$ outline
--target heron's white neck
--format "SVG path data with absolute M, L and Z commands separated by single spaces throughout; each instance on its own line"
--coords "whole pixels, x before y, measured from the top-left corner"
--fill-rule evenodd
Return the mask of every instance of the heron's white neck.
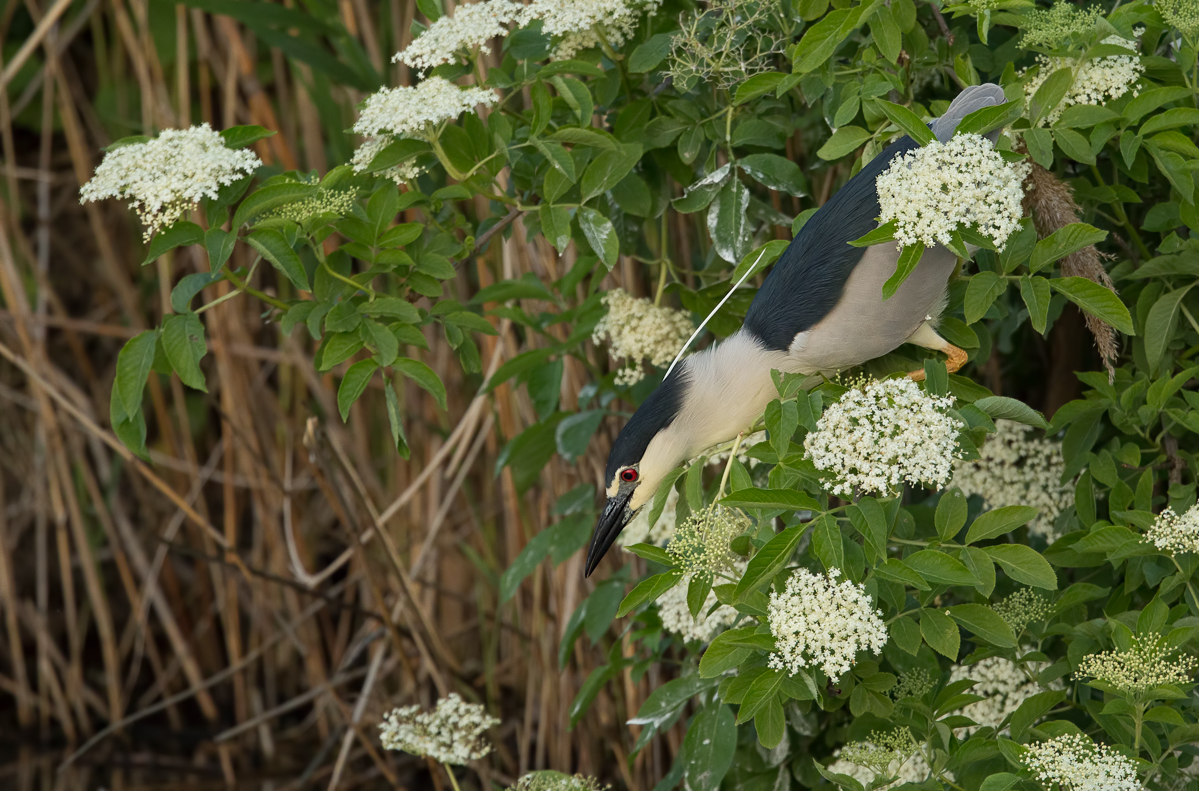
M 750 427 L 777 393 L 770 375 L 771 369 L 788 370 L 792 364 L 785 352 L 767 350 L 743 328 L 719 344 L 692 355 L 681 362 L 687 382 L 680 411 L 672 423 L 651 440 L 641 461 L 640 470 L 643 480 L 657 482 L 678 465 L 714 445 L 732 439 L 741 431 Z

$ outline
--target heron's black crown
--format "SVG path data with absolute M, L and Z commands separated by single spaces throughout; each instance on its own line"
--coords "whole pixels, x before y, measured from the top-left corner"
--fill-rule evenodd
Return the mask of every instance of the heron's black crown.
M 680 362 L 670 374 L 639 407 L 617 437 L 610 453 L 605 474 L 605 484 L 610 484 L 620 467 L 637 463 L 641 460 L 651 440 L 663 429 L 670 425 L 681 410 L 688 383 L 685 363 Z

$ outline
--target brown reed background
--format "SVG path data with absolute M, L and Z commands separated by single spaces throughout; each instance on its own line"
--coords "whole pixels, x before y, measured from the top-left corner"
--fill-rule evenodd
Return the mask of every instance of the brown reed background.
M 403 393 L 412 458 L 406 462 L 389 446 L 383 394 L 367 393 L 344 425 L 336 415 L 334 377 L 315 373 L 305 332 L 286 339 L 251 300 L 235 298 L 207 312 L 209 394 L 186 391 L 176 378 L 150 377 L 151 466 L 130 457 L 105 428 L 116 354 L 125 339 L 160 322 L 178 277 L 208 268 L 190 249 L 141 268 L 140 228 L 119 201 L 80 206 L 77 192 L 113 139 L 206 121 L 216 128 L 255 123 L 281 132 L 257 148 L 267 163 L 322 172 L 347 159 L 358 90 L 334 85 L 265 43 L 232 18 L 156 0 L 6 0 L 0 8 L 0 139 L 4 165 L 0 188 L 0 674 L 0 788 L 86 788 L 449 788 L 444 773 L 409 756 L 381 752 L 374 728 L 384 710 L 415 702 L 429 705 L 451 691 L 485 703 L 503 722 L 492 733 L 497 751 L 466 778 L 474 787 L 503 787 L 533 767 L 583 772 L 632 789 L 650 789 L 668 770 L 681 738 L 677 727 L 628 762 L 639 728 L 623 724 L 664 678 L 658 668 L 611 683 L 573 730 L 569 708 L 582 683 L 612 647 L 629 652 L 618 622 L 597 646 L 582 638 L 558 670 L 562 626 L 591 589 L 578 554 L 553 570 L 544 562 L 509 603 L 497 606 L 497 578 L 531 536 L 550 523 L 555 498 L 582 483 L 598 483 L 616 421 L 607 422 L 587 455 L 571 465 L 555 457 L 529 492 L 518 496 L 509 470 L 493 475 L 500 448 L 537 418 L 523 389 L 502 388 L 478 398 L 442 336 L 431 334 L 424 358 L 448 384 L 448 414 L 416 386 Z M 336 0 L 341 22 L 388 84 L 407 84 L 406 68 L 389 64 L 418 12 L 412 0 Z M 572 265 L 541 240 L 526 244 L 520 226 L 449 285 L 464 303 L 481 285 L 527 273 L 554 280 Z M 1049 410 L 1071 397 L 1089 341 L 1073 309 L 1032 363 L 1054 373 L 1041 400 Z M 498 322 L 499 338 L 482 337 L 485 370 L 537 344 Z M 684 261 L 708 245 L 702 223 L 671 213 L 672 241 Z M 590 374 L 568 359 L 561 403 L 569 411 Z M 641 270 L 625 258 L 608 284 L 645 294 Z M 828 197 L 845 167 L 811 173 L 818 204 Z M 1001 387 L 998 355 L 977 374 L 998 393 Z M 787 153 L 806 159 L 798 135 Z

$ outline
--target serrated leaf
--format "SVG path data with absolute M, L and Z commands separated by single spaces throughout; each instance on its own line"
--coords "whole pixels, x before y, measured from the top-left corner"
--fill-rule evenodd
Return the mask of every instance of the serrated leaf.
M 1051 566 L 1038 552 L 1027 546 L 1006 544 L 983 548 L 985 552 L 1013 579 L 1022 583 L 1047 590 L 1057 590 L 1057 578 Z
M 1050 279 L 1050 285 L 1088 313 L 1101 319 L 1123 334 L 1132 336 L 1136 334 L 1128 309 L 1120 299 L 1109 289 L 1086 278 L 1072 277 Z
M 1048 429 L 1048 423 L 1042 414 L 1016 399 L 1002 396 L 989 396 L 975 400 L 974 405 L 985 412 L 993 419 L 1003 419 L 1010 420 L 1041 429 Z
M 1031 273 L 1035 273 L 1047 265 L 1091 245 L 1103 241 L 1107 236 L 1107 232 L 1084 223 L 1076 222 L 1064 226 L 1038 242 L 1033 249 L 1028 264 Z
M 994 302 L 1007 288 L 1007 280 L 994 272 L 988 271 L 982 271 L 969 278 L 963 305 L 966 323 L 972 324 L 980 320 Z
M 891 298 L 903 284 L 911 273 L 916 267 L 924 251 L 924 244 L 917 242 L 911 245 L 904 246 L 898 258 L 895 272 L 887 279 L 882 288 L 883 300 Z
M 163 349 L 172 367 L 183 383 L 194 389 L 207 392 L 204 376 L 198 365 L 207 352 L 204 325 L 195 313 L 185 313 L 165 316 L 162 328 L 162 341 Z
M 146 256 L 142 263 L 143 266 L 152 262 L 167 252 L 177 247 L 185 245 L 201 244 L 204 240 L 204 230 L 194 223 L 181 220 L 155 234 L 148 247 Z
M 385 379 L 385 397 L 393 442 L 402 458 L 407 459 L 410 453 L 402 423 L 402 415 L 397 395 L 390 379 Z
M 598 211 L 589 207 L 582 206 L 578 208 L 577 217 L 581 229 L 592 248 L 609 271 L 616 265 L 619 254 L 619 241 L 615 230 L 610 220 Z
M 884 100 L 878 100 L 877 105 L 890 121 L 920 145 L 924 146 L 936 139 L 932 131 L 910 108 Z
M 966 545 L 1003 535 L 1016 529 L 1038 516 L 1039 511 L 1036 507 L 1014 505 L 1001 507 L 984 513 L 977 518 L 971 525 L 965 540 Z
M 399 358 L 393 363 L 392 367 L 399 372 L 412 379 L 421 387 L 434 396 L 440 408 L 444 411 L 447 406 L 446 391 L 440 379 L 434 371 L 422 362 L 409 358 Z
M 1001 647 L 1016 647 L 1016 638 L 1010 626 L 992 608 L 978 604 L 969 603 L 965 604 L 955 604 L 945 610 L 948 615 L 971 632 L 989 643 Z
M 1026 274 L 1021 276 L 1020 285 L 1021 296 L 1029 312 L 1030 321 L 1033 327 L 1039 334 L 1044 335 L 1046 330 L 1051 292 L 1051 288 L 1047 279 L 1037 276 L 1030 276 Z
M 769 541 L 750 559 L 745 573 L 737 584 L 734 595 L 737 600 L 742 600 L 781 570 L 791 558 L 807 525 L 795 525 L 784 530 L 776 535 Z
M 299 256 L 281 232 L 271 229 L 259 229 L 248 235 L 245 240 L 252 246 L 278 270 L 285 275 L 298 290 L 311 291 L 313 287 L 309 284 L 307 273 Z
M 931 648 L 953 661 L 957 660 L 960 649 L 960 636 L 958 627 L 952 619 L 941 611 L 925 608 L 920 611 L 920 628 L 922 636 Z
M 682 569 L 672 569 L 664 573 L 655 575 L 644 580 L 634 587 L 621 603 L 617 613 L 617 617 L 623 617 L 636 608 L 654 601 L 680 581 L 684 573 Z
M 159 334 L 158 330 L 142 332 L 128 341 L 118 354 L 115 377 L 113 384 L 113 394 L 120 407 L 119 413 L 115 403 L 112 410 L 126 420 L 130 420 L 140 413 L 144 388 L 154 361 Z
M 352 406 L 365 391 L 371 378 L 380 366 L 373 360 L 368 359 L 359 361 L 348 368 L 340 384 L 337 395 L 338 408 L 343 421 L 348 420 L 349 413 Z

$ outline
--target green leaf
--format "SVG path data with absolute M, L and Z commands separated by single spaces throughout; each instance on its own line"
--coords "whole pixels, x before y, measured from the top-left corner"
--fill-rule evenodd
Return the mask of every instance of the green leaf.
M 1191 108 L 1173 108 L 1153 116 L 1146 120 L 1139 130 L 1140 136 L 1146 136 L 1164 130 L 1186 125 L 1190 126 L 1199 125 L 1199 109 Z
M 430 145 L 423 140 L 411 139 L 399 139 L 387 145 L 375 155 L 363 171 L 367 173 L 378 173 L 399 166 L 424 153 L 431 151 Z
M 958 627 L 952 619 L 941 611 L 925 608 L 920 611 L 920 629 L 926 643 L 936 651 L 953 661 L 957 660 L 960 649 L 960 635 Z
M 1194 282 L 1186 286 L 1167 292 L 1157 299 L 1146 317 L 1144 334 L 1145 346 L 1145 354 L 1151 371 L 1158 370 L 1166 349 L 1174 337 L 1181 305 L 1183 299 L 1195 284 Z
M 769 153 L 759 153 L 746 156 L 737 160 L 737 166 L 763 185 L 773 190 L 786 193 L 799 198 L 808 194 L 808 183 L 799 166 L 790 160 L 778 155 Z
M 812 551 L 828 570 L 844 568 L 845 562 L 845 552 L 842 533 L 835 517 L 827 515 L 814 521 L 815 526 L 812 539 Z
M 707 598 L 712 589 L 713 575 L 709 572 L 696 572 L 692 577 L 688 585 L 687 598 L 688 609 L 692 618 L 698 618 L 701 611 L 704 607 Z
M 533 136 L 531 140 L 535 146 L 546 158 L 551 166 L 555 169 L 570 182 L 574 183 L 577 179 L 574 160 L 561 144 Z
M 569 210 L 563 207 L 543 203 L 539 209 L 539 217 L 542 227 L 542 231 L 548 241 L 557 249 L 560 254 L 564 253 L 571 240 L 571 216 Z
M 368 359 L 359 361 L 348 368 L 340 384 L 337 395 L 338 406 L 343 422 L 348 420 L 349 413 L 352 406 L 364 392 L 379 365 L 373 360 Z
M 821 159 L 830 160 L 838 159 L 857 149 L 873 136 L 868 131 L 853 125 L 839 128 L 822 147 L 816 153 Z
M 659 33 L 652 36 L 644 43 L 635 48 L 627 63 L 628 70 L 633 73 L 647 73 L 657 68 L 670 52 L 675 33 Z
M 235 212 L 231 227 L 236 230 L 260 215 L 277 207 L 313 196 L 319 191 L 319 187 L 315 185 L 286 182 L 259 188 L 244 199 Z
M 1028 109 L 1028 117 L 1035 127 L 1036 122 L 1046 117 L 1059 103 L 1063 99 L 1073 82 L 1073 73 L 1071 68 L 1067 67 L 1058 69 L 1048 76 L 1038 89 L 1030 101 Z
M 992 419 L 1005 419 L 1046 430 L 1049 426 L 1043 415 L 1022 402 L 1012 398 L 1000 396 L 988 396 L 975 401 L 973 405 L 986 412 Z
M 278 132 L 255 125 L 240 125 L 221 130 L 220 135 L 224 141 L 225 146 L 232 149 L 238 149 L 246 147 L 260 140 L 274 136 Z
M 884 284 L 882 288 L 883 300 L 889 299 L 895 294 L 915 268 L 921 258 L 924 251 L 924 244 L 917 242 L 911 245 L 904 246 L 898 258 L 895 272 Z
M 819 502 L 806 493 L 792 489 L 763 489 L 755 488 L 733 491 L 720 500 L 720 504 L 726 507 L 734 507 L 758 509 L 809 510 L 814 511 L 822 510 Z
M 749 721 L 771 698 L 775 696 L 785 674 L 783 670 L 768 670 L 759 675 L 752 682 L 743 699 L 737 714 L 737 725 Z
M 966 323 L 972 324 L 980 320 L 994 301 L 1007 289 L 1007 280 L 994 272 L 988 271 L 982 271 L 969 278 L 963 305 Z
M 236 233 L 225 232 L 222 228 L 208 228 L 205 234 L 205 249 L 209 259 L 210 270 L 214 271 L 218 270 L 224 265 L 231 255 L 237 240 Z
M 204 231 L 197 224 L 183 220 L 181 220 L 160 231 L 154 236 L 148 247 L 146 256 L 142 263 L 143 266 L 152 262 L 167 252 L 177 247 L 185 245 L 201 244 L 204 240 Z
M 133 453 L 144 460 L 149 462 L 149 457 L 145 447 L 146 433 L 146 426 L 143 412 L 139 409 L 131 418 L 120 413 L 123 409 L 115 392 L 110 400 L 110 421 L 113 432 L 124 445 Z
M 603 418 L 607 414 L 606 410 L 589 410 L 570 415 L 565 418 L 558 424 L 556 432 L 556 444 L 559 454 L 569 461 L 573 461 L 583 455 Z
M 604 151 L 595 158 L 584 172 L 580 185 L 584 202 L 609 190 L 628 175 L 640 159 L 643 149 L 639 144 L 626 144 L 616 151 Z
M 299 256 L 281 232 L 271 229 L 259 229 L 248 235 L 245 240 L 252 246 L 278 270 L 285 275 L 298 290 L 311 291 L 312 287 L 308 280 L 307 273 Z
M 1102 241 L 1106 238 L 1107 232 L 1084 223 L 1072 223 L 1059 229 L 1038 242 L 1033 249 L 1028 265 L 1030 272 L 1035 273 L 1047 265 L 1082 249 Z
M 1047 279 L 1039 276 L 1031 276 L 1026 274 L 1021 276 L 1020 285 L 1020 293 L 1029 312 L 1030 321 L 1033 327 L 1039 334 L 1044 335 L 1046 330 L 1051 292 L 1051 288 Z
M 874 574 L 883 579 L 924 590 L 931 590 L 931 586 L 915 571 L 896 558 L 888 558 L 875 569 Z
M 170 299 L 173 310 L 177 313 L 185 313 L 190 312 L 190 301 L 205 288 L 224 277 L 223 272 L 217 272 L 209 272 L 195 273 L 184 276 L 172 290 Z
M 733 102 L 734 106 L 738 106 L 768 93 L 773 93 L 786 75 L 778 72 L 766 72 L 753 75 L 738 85 Z
M 113 396 L 117 403 L 113 405 L 112 411 L 128 421 L 141 413 L 142 395 L 154 361 L 159 334 L 158 330 L 142 332 L 128 341 L 118 354 L 115 377 L 113 384 Z
M 1006 544 L 983 548 L 985 552 L 1013 579 L 1028 585 L 1048 590 L 1057 590 L 1057 578 L 1051 566 L 1038 552 L 1027 546 Z
M 173 314 L 164 318 L 162 329 L 162 345 L 169 362 L 184 384 L 194 389 L 207 392 L 204 376 L 199 366 L 200 361 L 205 355 L 207 351 L 204 325 L 195 313 Z
M 895 18 L 893 9 L 887 5 L 879 5 L 870 21 L 871 33 L 873 38 L 880 51 L 889 63 L 896 64 L 902 49 L 902 34 Z
M 407 324 L 417 324 L 420 320 L 420 314 L 415 306 L 406 300 L 398 297 L 380 296 L 374 300 L 363 304 L 358 308 L 358 312 L 365 316 L 395 319 Z
M 680 581 L 684 573 L 682 569 L 672 569 L 664 573 L 651 576 L 641 582 L 624 598 L 617 612 L 617 617 L 623 617 L 636 608 L 654 601 Z
M 1070 159 L 1087 164 L 1095 164 L 1096 160 L 1089 143 L 1085 137 L 1080 133 L 1072 129 L 1054 128 L 1053 135 L 1059 147 Z
M 733 178 L 724 184 L 709 210 L 707 219 L 709 233 L 718 256 L 730 262 L 739 262 L 747 250 L 750 242 L 751 228 L 748 213 L 750 194 L 745 185 L 737 178 Z
M 737 733 L 735 719 L 728 706 L 718 703 L 712 703 L 705 707 L 693 720 L 684 739 L 683 750 L 684 775 L 686 779 L 686 787 L 692 791 L 717 791 L 732 765 L 737 745 Z
M 936 550 L 921 550 L 903 559 L 903 563 L 920 574 L 922 578 L 934 584 L 973 586 L 978 582 L 977 578 L 958 560 L 943 552 Z
M 1010 532 L 1025 524 L 1038 516 L 1039 512 L 1037 508 L 1029 506 L 1014 505 L 997 508 L 982 514 L 971 525 L 965 540 L 966 545 L 1000 536 Z
M 737 638 L 743 634 L 752 634 L 756 631 L 756 627 L 751 626 L 724 632 L 713 639 L 700 660 L 699 671 L 700 676 L 704 678 L 715 678 L 738 666 L 743 661 L 750 656 L 752 649 L 737 642 Z
M 334 332 L 327 337 L 318 352 L 318 371 L 323 372 L 350 358 L 363 347 L 364 343 L 357 332 Z
M 1127 308 L 1115 293 L 1107 288 L 1088 279 L 1076 276 L 1072 277 L 1050 279 L 1050 285 L 1088 313 L 1101 319 L 1125 335 L 1135 335 L 1136 333 Z
M 975 635 L 993 645 L 1001 647 L 1016 647 L 1016 638 L 1010 626 L 991 608 L 983 605 L 969 603 L 965 604 L 955 604 L 944 612 Z
M 665 725 L 690 701 L 697 695 L 712 687 L 715 683 L 692 673 L 669 681 L 654 689 L 641 705 L 635 716 L 628 720 L 628 724 L 659 726 Z
M 402 422 L 402 415 L 397 395 L 389 378 L 385 380 L 385 397 L 389 421 L 393 442 L 402 458 L 407 459 L 410 454 Z
M 921 146 L 926 145 L 936 139 L 931 129 L 908 107 L 879 99 L 877 105 L 889 120 Z
M 892 220 L 877 227 L 855 240 L 849 242 L 850 245 L 856 247 L 863 247 L 872 246 L 885 243 L 895 242 L 895 235 L 897 228 L 897 221 Z
M 983 135 L 1011 124 L 1023 115 L 1024 103 L 1020 99 L 1002 104 L 987 106 L 966 115 L 958 124 L 954 131 L 955 134 L 976 134 Z
M 1049 130 L 1041 128 L 1030 128 L 1023 131 L 1023 135 L 1030 154 L 1036 163 L 1047 169 L 1053 168 L 1053 139 Z
M 552 98 L 544 81 L 537 79 L 530 88 L 530 92 L 533 108 L 533 115 L 530 138 L 536 142 L 538 135 L 542 134 L 549 122 L 552 114 Z M 568 179 L 573 183 L 575 178 Z
M 578 209 L 577 216 L 580 227 L 592 248 L 600 258 L 609 271 L 616 265 L 619 254 L 619 241 L 614 228 L 610 220 L 598 211 L 581 205 Z
M 901 616 L 890 625 L 890 636 L 901 649 L 914 656 L 919 652 L 921 640 L 921 634 L 919 626 L 910 618 L 906 616 Z
M 965 524 L 968 508 L 967 500 L 959 488 L 956 487 L 942 493 L 935 512 L 934 520 L 938 534 L 942 541 L 951 541 L 958 533 Z
M 1022 741 L 1029 728 L 1037 721 L 1065 699 L 1066 695 L 1061 691 L 1054 690 L 1041 692 L 1024 699 L 1017 710 L 1012 713 L 1010 724 L 1010 732 L 1014 740 Z
M 772 750 L 780 744 L 785 735 L 786 720 L 779 694 L 771 697 L 755 716 L 754 723 L 760 744 L 766 748 Z
M 974 587 L 987 598 L 993 593 L 996 582 L 994 563 L 983 550 L 975 547 L 965 547 L 962 551 L 961 558 L 964 564 L 981 581 Z
M 750 560 L 745 573 L 737 584 L 734 594 L 736 600 L 741 601 L 778 573 L 791 558 L 805 530 L 808 525 L 794 525 L 777 534 L 760 549 Z
M 446 392 L 444 386 L 435 372 L 424 363 L 410 358 L 399 358 L 391 365 L 395 370 L 414 380 L 418 385 L 434 396 L 439 406 L 443 410 L 447 409 Z
M 857 25 L 864 8 L 833 10 L 805 31 L 803 37 L 795 48 L 792 56 L 794 74 L 804 74 L 825 65 L 842 41 Z
M 1019 776 L 1008 772 L 1003 772 L 989 775 L 982 783 L 978 791 L 1007 791 L 1020 781 Z

